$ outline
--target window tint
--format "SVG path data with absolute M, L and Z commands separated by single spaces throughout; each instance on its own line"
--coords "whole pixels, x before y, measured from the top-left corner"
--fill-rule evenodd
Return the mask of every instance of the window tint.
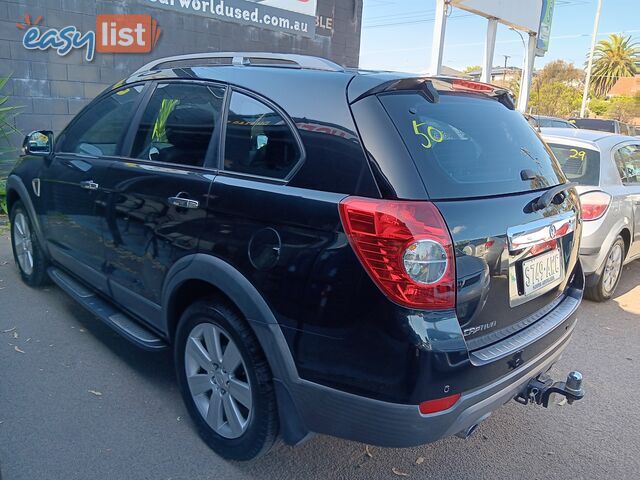
M 300 154 L 297 143 L 288 125 L 281 116 L 265 104 L 238 92 L 233 92 L 231 99 L 226 128 L 224 166 L 225 170 L 280 179 L 284 178 L 289 174 L 300 158 Z
M 131 155 L 135 158 L 146 159 L 166 163 L 197 166 L 203 166 L 211 138 L 221 113 L 225 91 L 224 87 L 185 83 L 168 83 L 158 85 L 145 109 L 136 134 Z
M 630 125 L 623 123 L 621 123 L 619 124 L 620 128 L 620 133 L 624 135 L 628 135 L 633 136 L 633 133 L 632 128 Z
M 558 119 L 550 118 L 538 117 L 537 121 L 539 126 L 542 127 L 568 128 L 572 128 L 568 122 Z
M 569 180 L 584 185 L 599 185 L 600 158 L 600 153 L 594 150 L 578 147 L 556 144 L 549 144 L 550 147 L 560 164 L 564 173 Z
M 578 128 L 583 129 L 587 129 L 608 132 L 612 133 L 616 133 L 616 127 L 615 122 L 611 120 L 589 119 L 581 119 L 572 119 L 572 123 L 574 123 Z
M 133 109 L 143 89 L 142 85 L 120 90 L 90 105 L 64 133 L 61 139 L 59 151 L 95 156 L 110 155 L 116 155 L 126 127 L 128 126 Z
M 626 185 L 635 185 L 640 184 L 640 145 L 636 144 L 632 145 L 628 145 L 618 149 L 613 156 L 622 181 Z
M 465 198 L 513 193 L 541 189 L 560 184 L 564 179 L 558 164 L 520 112 L 509 109 L 494 99 L 464 94 L 450 94 L 442 92 L 437 103 L 431 103 L 418 93 L 398 93 L 383 95 L 379 97 L 394 122 L 414 160 L 431 198 L 436 199 Z M 529 170 L 535 177 L 530 180 L 522 180 L 523 170 Z

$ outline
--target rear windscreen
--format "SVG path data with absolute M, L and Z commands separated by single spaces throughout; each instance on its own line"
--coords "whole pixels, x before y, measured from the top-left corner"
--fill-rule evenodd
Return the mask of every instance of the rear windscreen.
M 571 181 L 585 185 L 598 185 L 599 181 L 600 159 L 600 155 L 598 151 L 575 146 L 571 146 L 549 143 L 549 146 L 558 160 L 565 175 Z
M 378 96 L 380 100 L 392 119 L 411 154 L 431 199 L 451 199 L 509 194 L 541 189 L 560 184 L 564 179 L 559 166 L 521 113 L 507 108 L 497 100 L 470 94 L 441 92 L 437 103 L 431 103 L 419 93 L 396 93 Z
M 568 122 L 561 120 L 550 118 L 539 117 L 536 119 L 539 127 L 566 128 L 573 128 L 572 124 Z
M 615 123 L 610 120 L 586 119 L 577 119 L 571 120 L 578 128 L 594 130 L 615 133 Z

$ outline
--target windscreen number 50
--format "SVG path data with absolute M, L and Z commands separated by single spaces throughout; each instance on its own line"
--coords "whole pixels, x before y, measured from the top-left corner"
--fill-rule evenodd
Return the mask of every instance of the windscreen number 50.
M 420 130 L 420 128 L 428 124 L 425 122 L 421 123 L 417 123 L 415 119 L 412 122 L 413 128 L 415 135 L 423 137 L 424 140 L 421 141 L 421 145 L 426 149 L 430 149 L 433 145 L 433 143 L 440 143 L 444 141 L 444 136 L 443 132 L 434 127 L 429 124 L 426 128 L 426 133 Z

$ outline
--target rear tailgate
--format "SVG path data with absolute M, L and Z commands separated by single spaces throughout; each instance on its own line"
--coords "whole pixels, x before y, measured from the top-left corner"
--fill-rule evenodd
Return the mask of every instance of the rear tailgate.
M 445 218 L 455 245 L 457 286 L 457 314 L 470 349 L 475 349 L 498 341 L 533 323 L 558 304 L 577 262 L 580 232 L 578 197 L 573 187 L 558 195 L 547 206 L 537 206 L 536 201 L 550 188 L 566 183 L 566 179 L 553 156 L 521 114 L 495 98 L 475 92 L 441 90 L 438 98 L 413 91 L 379 94 L 378 98 L 403 140 L 428 193 Z
M 560 204 L 535 212 L 526 212 L 528 206 L 540 196 L 539 192 L 519 195 L 460 201 L 441 201 L 436 203 L 448 223 L 456 248 L 457 300 L 457 314 L 470 349 L 476 349 L 502 339 L 533 323 L 556 306 L 559 301 L 577 261 L 579 230 L 576 223 L 578 208 L 577 195 L 573 192 Z

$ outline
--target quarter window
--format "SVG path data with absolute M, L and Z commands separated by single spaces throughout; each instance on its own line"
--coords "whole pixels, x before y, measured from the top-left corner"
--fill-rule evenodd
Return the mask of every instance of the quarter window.
M 617 169 L 622 181 L 626 185 L 635 185 L 640 184 L 640 145 L 636 144 L 627 145 L 616 150 L 614 157 Z
M 158 85 L 144 111 L 135 137 L 131 155 L 134 158 L 144 159 L 172 164 L 196 166 L 203 166 L 212 135 L 220 118 L 225 92 L 225 88 L 219 86 L 187 83 L 167 83 Z
M 284 179 L 292 170 L 300 158 L 300 152 L 293 133 L 281 115 L 265 104 L 242 93 L 234 92 L 231 99 L 226 127 L 224 170 L 279 179 Z
M 130 117 L 142 91 L 144 85 L 139 85 L 132 87 L 126 88 L 99 100 L 87 108 L 71 125 L 61 136 L 59 151 L 92 156 L 110 156 L 117 155 L 119 146 L 126 128 L 130 122 Z

